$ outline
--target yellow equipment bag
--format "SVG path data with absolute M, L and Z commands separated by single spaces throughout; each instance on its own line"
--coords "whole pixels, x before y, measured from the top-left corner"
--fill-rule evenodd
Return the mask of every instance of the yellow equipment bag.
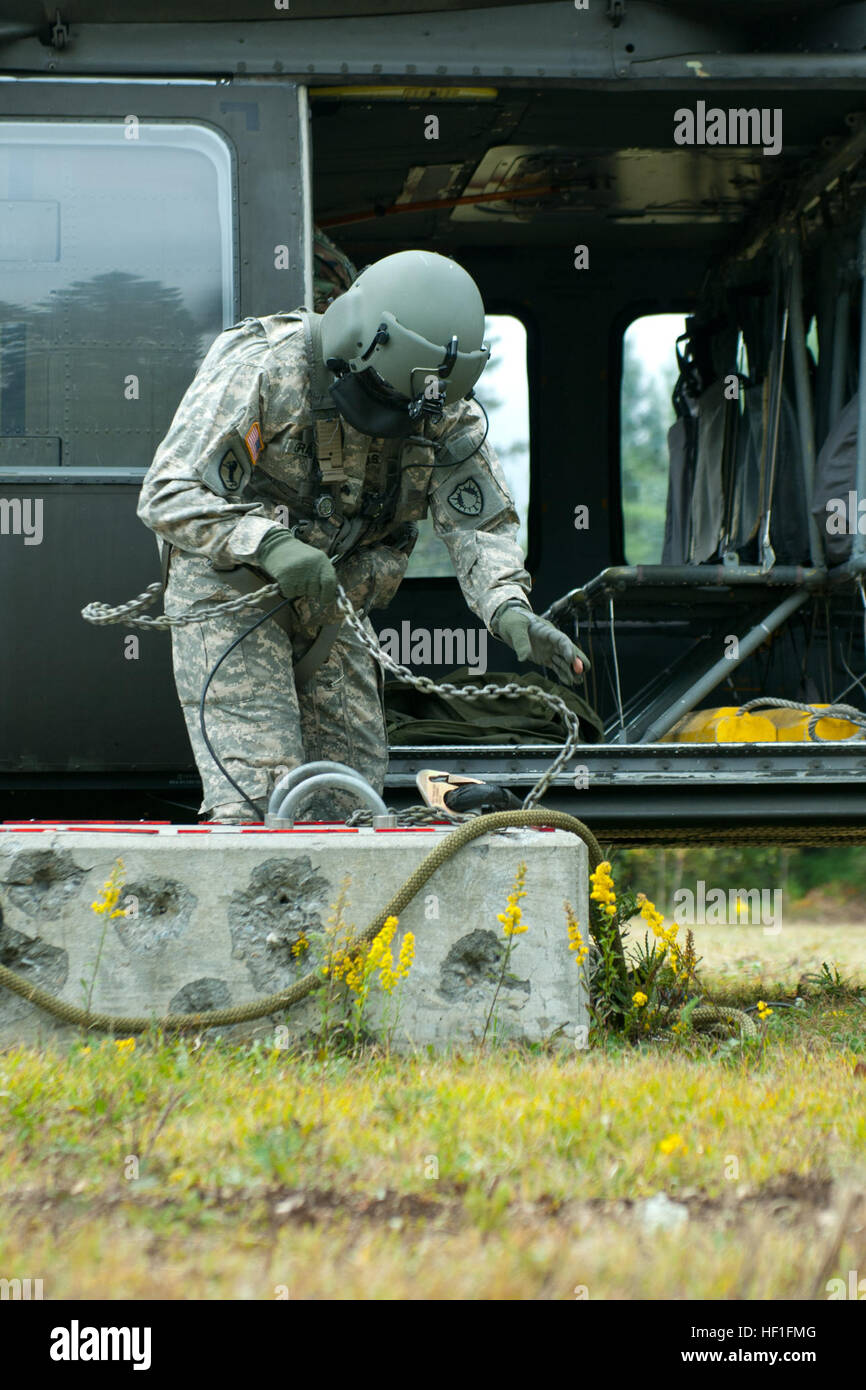
M 682 743 L 767 742 L 777 741 L 777 731 L 771 720 L 759 714 L 748 713 L 743 715 L 738 715 L 738 707 L 722 707 L 691 712 L 682 718 L 660 741 Z
M 846 719 L 827 718 L 819 720 L 816 726 L 817 739 L 810 739 L 808 732 L 810 715 L 805 712 L 782 708 L 740 713 L 737 707 L 722 707 L 691 712 L 679 720 L 659 742 L 688 743 L 746 743 L 783 741 L 798 742 L 813 742 L 819 740 L 845 740 L 859 733 L 857 726 Z M 826 709 L 829 705 L 814 705 L 814 709 Z

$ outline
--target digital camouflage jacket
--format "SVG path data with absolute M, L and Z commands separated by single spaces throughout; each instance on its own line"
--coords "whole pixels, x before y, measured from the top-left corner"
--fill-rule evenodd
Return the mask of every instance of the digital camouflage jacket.
M 446 545 L 468 606 L 486 626 L 499 606 L 511 598 L 526 602 L 531 583 L 517 538 L 518 520 L 498 459 L 487 441 L 469 458 L 484 433 L 484 418 L 476 402 L 463 400 L 446 407 L 438 422 L 423 416 L 416 435 L 405 441 L 371 438 L 335 417 L 326 441 L 314 428 L 303 318 L 296 312 L 247 319 L 223 332 L 212 344 L 185 396 L 143 482 L 137 515 L 162 541 L 223 571 L 253 563 L 262 537 L 276 525 L 289 525 L 302 540 L 340 556 L 349 522 L 355 548 L 337 564 L 337 572 L 352 602 L 364 611 L 387 604 L 401 581 L 414 538 L 412 524 L 430 513 L 436 532 Z

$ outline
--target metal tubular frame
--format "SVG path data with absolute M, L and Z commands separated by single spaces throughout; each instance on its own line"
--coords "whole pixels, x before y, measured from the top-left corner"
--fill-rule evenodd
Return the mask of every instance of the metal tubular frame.
M 640 739 L 640 743 L 654 743 L 667 733 L 682 716 L 690 712 L 707 695 L 763 643 L 767 637 L 780 628 L 794 612 L 808 600 L 809 592 L 804 589 L 791 594 L 738 642 L 738 653 L 736 657 L 723 657 L 707 671 L 661 716 L 649 727 Z
M 816 464 L 815 427 L 811 385 L 807 360 L 806 329 L 803 308 L 802 256 L 799 242 L 794 240 L 792 248 L 793 264 L 792 268 L 793 280 L 790 311 L 791 319 L 791 344 L 797 412 L 808 522 L 810 554 L 813 566 L 822 565 L 824 557 L 823 542 L 811 509 Z

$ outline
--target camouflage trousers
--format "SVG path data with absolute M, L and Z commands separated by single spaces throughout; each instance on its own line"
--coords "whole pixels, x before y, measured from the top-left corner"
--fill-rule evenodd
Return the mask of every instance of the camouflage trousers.
M 326 660 L 302 689 L 296 689 L 292 661 L 309 647 L 316 629 L 294 624 L 291 636 L 271 618 L 244 639 L 223 663 L 210 685 L 205 704 L 206 733 L 227 771 L 264 815 L 270 794 L 279 776 L 305 762 L 326 758 L 355 768 L 381 794 L 388 760 L 381 668 L 351 630 L 343 626 Z M 173 661 L 176 686 L 204 792 L 201 815 L 228 823 L 254 819 L 251 811 L 213 761 L 202 738 L 199 717 L 200 694 L 211 669 L 228 646 L 256 619 L 255 609 L 172 629 Z M 173 552 L 164 609 L 170 616 L 237 597 L 237 590 L 204 560 Z M 304 820 L 341 820 L 359 804 L 351 795 L 321 793 L 298 809 Z M 368 619 L 367 632 L 376 637 Z

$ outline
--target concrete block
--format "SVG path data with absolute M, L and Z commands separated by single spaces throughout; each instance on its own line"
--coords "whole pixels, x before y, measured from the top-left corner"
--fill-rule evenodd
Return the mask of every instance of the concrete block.
M 447 831 L 438 829 L 357 831 L 298 826 L 293 831 L 181 827 L 87 828 L 0 829 L 0 962 L 64 999 L 81 1006 L 91 989 L 91 1009 L 117 1014 L 196 1012 L 245 1002 L 287 987 L 309 970 L 322 968 L 329 918 L 345 877 L 349 877 L 346 922 L 362 930 Z M 480 1038 L 501 970 L 505 941 L 499 921 L 519 861 L 527 862 L 526 895 L 521 904 L 529 930 L 515 939 L 509 970 L 496 1002 L 496 1037 L 534 1042 L 556 1037 L 572 1048 L 588 1024 L 588 1002 L 574 955 L 569 950 L 563 901 L 570 900 L 587 938 L 587 853 L 582 841 L 566 832 L 511 828 L 473 840 L 439 869 L 402 913 L 393 944 L 395 960 L 405 930 L 415 933 L 415 960 L 410 976 L 388 1000 L 374 986 L 365 1016 L 373 1032 L 392 1026 L 395 1047 L 440 1046 Z M 0 988 L 0 1046 L 77 1036 L 26 1001 Z M 285 1014 L 217 1031 L 228 1037 L 262 1036 L 304 1038 L 320 1026 L 321 1004 L 315 995 Z M 125 882 L 118 906 L 135 909 L 131 915 L 111 920 L 94 914 L 91 907 L 118 858 L 124 863 Z M 311 946 L 299 959 L 291 952 L 302 931 Z

